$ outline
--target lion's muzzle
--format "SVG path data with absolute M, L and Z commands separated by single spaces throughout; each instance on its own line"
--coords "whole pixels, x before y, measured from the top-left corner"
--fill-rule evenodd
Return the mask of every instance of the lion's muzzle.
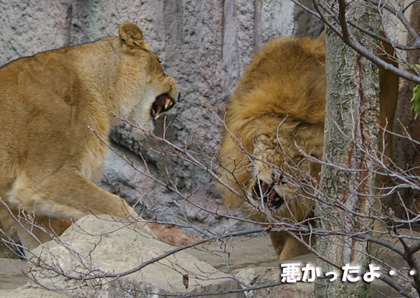
M 279 196 L 279 195 L 274 188 L 273 185 L 270 185 L 259 179 L 258 180 L 254 187 L 253 192 L 254 197 L 258 199 L 262 198 L 262 201 L 270 206 L 276 209 L 278 209 L 284 203 L 284 199 Z

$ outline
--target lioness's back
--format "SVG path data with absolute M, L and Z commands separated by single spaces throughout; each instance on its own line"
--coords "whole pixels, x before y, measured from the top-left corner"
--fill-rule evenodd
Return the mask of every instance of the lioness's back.
M 76 96 L 74 85 L 77 77 L 72 70 L 72 64 L 65 48 L 36 54 L 35 56 L 22 58 L 11 62 L 0 69 L 0 119 L 0 126 L 2 130 L 2 141 L 0 145 L 0 195 L 5 197 L 5 193 L 10 187 L 11 182 L 16 178 L 19 164 L 22 171 L 29 146 L 39 146 L 39 139 L 45 139 L 44 146 L 51 146 L 47 140 L 52 134 L 66 134 L 60 129 L 67 126 L 70 130 L 69 119 L 71 112 L 71 107 L 66 103 Z

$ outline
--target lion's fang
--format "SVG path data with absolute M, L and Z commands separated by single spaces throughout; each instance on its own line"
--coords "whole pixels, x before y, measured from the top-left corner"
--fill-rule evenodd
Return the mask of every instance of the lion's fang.
M 166 100 L 165 107 L 164 105 L 165 110 L 169 108 L 171 105 L 172 107 L 173 102 L 172 99 L 168 98 Z
M 157 117 L 160 113 L 162 109 L 162 106 L 157 106 L 156 111 L 156 115 Z

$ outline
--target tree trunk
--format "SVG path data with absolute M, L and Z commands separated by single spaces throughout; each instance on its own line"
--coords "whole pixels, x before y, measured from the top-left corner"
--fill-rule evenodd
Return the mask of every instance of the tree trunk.
M 317 279 L 315 286 L 315 297 L 371 297 L 370 285 L 363 281 L 362 276 L 356 277 L 356 275 L 347 276 L 348 271 L 342 267 L 346 265 L 354 266 L 354 272 L 362 275 L 369 270 L 368 243 L 357 240 L 356 235 L 371 233 L 373 222 L 369 216 L 374 208 L 374 198 L 375 170 L 368 153 L 378 151 L 379 93 L 377 67 L 351 49 L 332 31 L 328 28 L 326 42 L 327 98 L 324 143 L 324 162 L 321 174 L 321 194 L 315 208 L 318 228 L 332 232 L 327 236 L 317 237 L 316 249 L 325 261 L 319 260 L 319 265 L 323 273 L 337 271 L 338 279 L 332 283 L 329 276 L 325 279 Z M 346 18 L 355 20 L 359 26 L 379 32 L 379 19 L 375 12 L 364 5 L 365 1 L 352 1 L 346 11 Z M 363 38 L 350 29 L 350 33 L 360 42 Z M 360 279 L 356 282 L 350 282 L 353 278 Z M 373 41 L 370 41 L 371 46 L 374 52 Z

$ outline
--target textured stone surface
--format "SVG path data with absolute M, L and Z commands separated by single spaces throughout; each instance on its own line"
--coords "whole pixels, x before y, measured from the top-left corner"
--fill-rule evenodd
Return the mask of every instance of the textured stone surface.
M 208 243 L 184 251 L 189 255 L 188 262 L 195 260 L 209 264 L 217 270 L 226 271 L 226 264 L 240 276 L 240 280 L 249 283 L 249 276 L 240 272 L 243 268 L 245 273 L 256 266 L 267 268 L 259 271 L 273 274 L 272 279 L 278 279 L 278 265 L 275 259 L 275 253 L 269 246 L 270 240 L 268 236 L 255 238 L 245 237 L 239 237 L 217 242 Z M 0 259 L 0 297 L 53 297 L 60 294 L 49 291 L 35 290 L 32 281 L 22 288 L 28 279 L 25 275 L 25 261 Z M 93 254 L 97 255 L 103 253 L 110 254 L 106 262 L 107 267 L 113 266 L 117 270 L 121 259 L 119 253 L 126 251 L 127 247 L 134 235 L 132 230 L 107 235 L 104 241 L 100 243 L 101 248 Z M 136 234 L 136 243 L 127 249 L 134 251 L 128 253 L 129 257 L 136 252 L 137 260 L 133 263 L 130 257 L 125 258 L 124 270 L 131 269 L 135 263 L 139 261 L 142 254 L 148 251 L 159 252 L 155 247 L 160 247 L 166 250 L 174 248 L 164 244 L 158 244 L 154 241 L 149 241 L 150 237 L 146 234 L 144 236 Z M 88 251 L 92 239 L 87 235 L 80 235 L 74 230 L 69 230 L 66 234 L 64 239 L 72 239 L 73 247 L 79 247 L 80 242 L 85 239 L 86 247 L 77 251 Z M 241 288 L 238 284 L 222 281 L 222 283 L 207 275 L 215 290 L 217 284 L 227 288 Z M 100 231 L 105 230 L 101 222 L 93 223 L 89 221 L 82 225 L 89 225 L 89 231 L 101 224 Z M 57 244 L 51 243 L 48 247 L 55 246 L 52 250 L 55 254 L 63 251 L 67 254 L 65 249 L 55 247 Z M 262 276 L 259 281 L 267 280 L 271 277 Z M 37 274 L 44 269 L 36 269 Z M 110 227 L 112 223 L 107 222 L 106 226 Z M 179 282 L 178 275 L 175 275 L 177 283 Z M 236 294 L 232 297 L 244 297 Z M 109 247 L 112 242 L 116 246 Z M 183 266 L 178 261 L 177 266 Z M 66 280 L 62 278 L 59 284 Z M 135 281 L 141 283 L 140 278 Z M 153 276 L 156 278 L 160 272 Z M 43 273 L 39 276 L 47 276 Z M 108 247 L 108 252 L 104 249 Z M 67 259 L 66 255 L 63 259 Z
M 276 261 L 274 252 L 267 247 L 270 241 L 268 237 L 256 238 L 237 238 L 218 243 L 210 243 L 180 252 L 146 266 L 140 271 L 114 279 L 87 279 L 95 274 L 108 273 L 123 273 L 151 260 L 175 249 L 176 248 L 161 242 L 144 232 L 114 221 L 109 217 L 98 218 L 89 216 L 78 221 L 60 237 L 65 246 L 52 241 L 36 250 L 28 263 L 27 273 L 29 280 L 25 285 L 13 290 L 5 290 L 0 287 L 0 297 L 29 297 L 33 298 L 44 297 L 154 297 L 153 293 L 166 294 L 185 294 L 193 292 L 210 292 L 238 290 L 247 286 L 260 286 L 279 283 L 281 271 Z M 252 297 L 295 297 L 299 295 L 307 296 L 313 291 L 313 285 L 298 284 L 264 288 L 248 292 L 238 292 L 222 296 L 227 298 Z M 20 267 L 0 272 L 9 274 L 9 278 L 14 275 L 22 279 L 23 275 L 18 273 L 25 264 L 15 262 Z M 182 282 L 184 274 L 188 274 L 189 284 L 187 290 Z M 227 263 L 233 272 L 228 274 Z M 217 294 L 209 297 L 221 297 Z
M 115 222 L 111 217 L 96 218 L 92 215 L 79 220 L 61 236 L 62 246 L 52 241 L 34 251 L 34 255 L 29 258 L 28 267 L 28 275 L 31 280 L 27 286 L 34 288 L 43 288 L 73 297 L 151 297 L 155 293 L 165 293 L 169 294 L 193 292 L 214 291 L 236 287 L 236 282 L 227 274 L 183 251 L 172 254 L 162 259 L 154 260 L 176 249 L 177 248 L 157 240 L 150 234 L 132 226 L 127 227 L 126 223 Z M 183 282 L 184 275 L 188 275 L 188 289 Z M 112 278 L 97 278 L 105 274 L 113 274 Z M 139 270 L 131 270 L 143 264 L 148 264 Z
M 222 297 L 235 298 L 244 297 L 248 298 L 269 297 L 275 298 L 294 297 L 313 297 L 314 282 L 302 282 L 278 285 L 283 273 L 269 245 L 269 237 L 238 237 L 216 241 L 190 248 L 163 261 L 147 266 L 143 270 L 104 284 L 104 280 L 71 280 L 69 276 L 88 271 L 92 274 L 102 272 L 94 269 L 117 273 L 131 270 L 137 265 L 174 249 L 175 248 L 154 239 L 148 234 L 130 227 L 120 228 L 123 224 L 89 217 L 80 220 L 60 238 L 67 243 L 67 248 L 51 242 L 37 252 L 42 258 L 32 257 L 31 261 L 38 264 L 42 260 L 42 266 L 29 265 L 29 276 L 25 269 L 26 265 L 23 261 L 0 259 L 0 297 L 10 298 L 73 297 L 133 297 L 134 293 L 126 290 L 152 290 L 161 294 L 179 291 L 184 295 L 194 290 L 201 291 L 219 291 L 239 290 L 249 286 L 262 288 L 253 291 L 231 293 Z M 392 268 L 398 272 L 406 272 L 403 259 L 396 253 L 384 253 L 383 248 L 373 244 L 372 253 L 384 274 L 388 275 L 387 270 Z M 372 284 L 372 293 L 374 298 L 403 297 L 379 279 L 375 279 Z M 283 260 L 282 264 L 292 264 L 299 263 L 302 269 L 306 264 L 316 265 L 315 255 L 305 255 L 289 260 Z M 414 291 L 408 281 L 392 277 L 409 291 Z M 182 282 L 182 275 L 188 272 L 190 283 L 187 290 Z M 392 267 L 381 266 L 381 259 Z M 54 271 L 48 270 L 48 264 L 53 264 Z M 140 291 L 135 297 L 144 297 Z M 218 276 L 229 277 L 218 280 Z M 41 288 L 40 283 L 50 289 Z

